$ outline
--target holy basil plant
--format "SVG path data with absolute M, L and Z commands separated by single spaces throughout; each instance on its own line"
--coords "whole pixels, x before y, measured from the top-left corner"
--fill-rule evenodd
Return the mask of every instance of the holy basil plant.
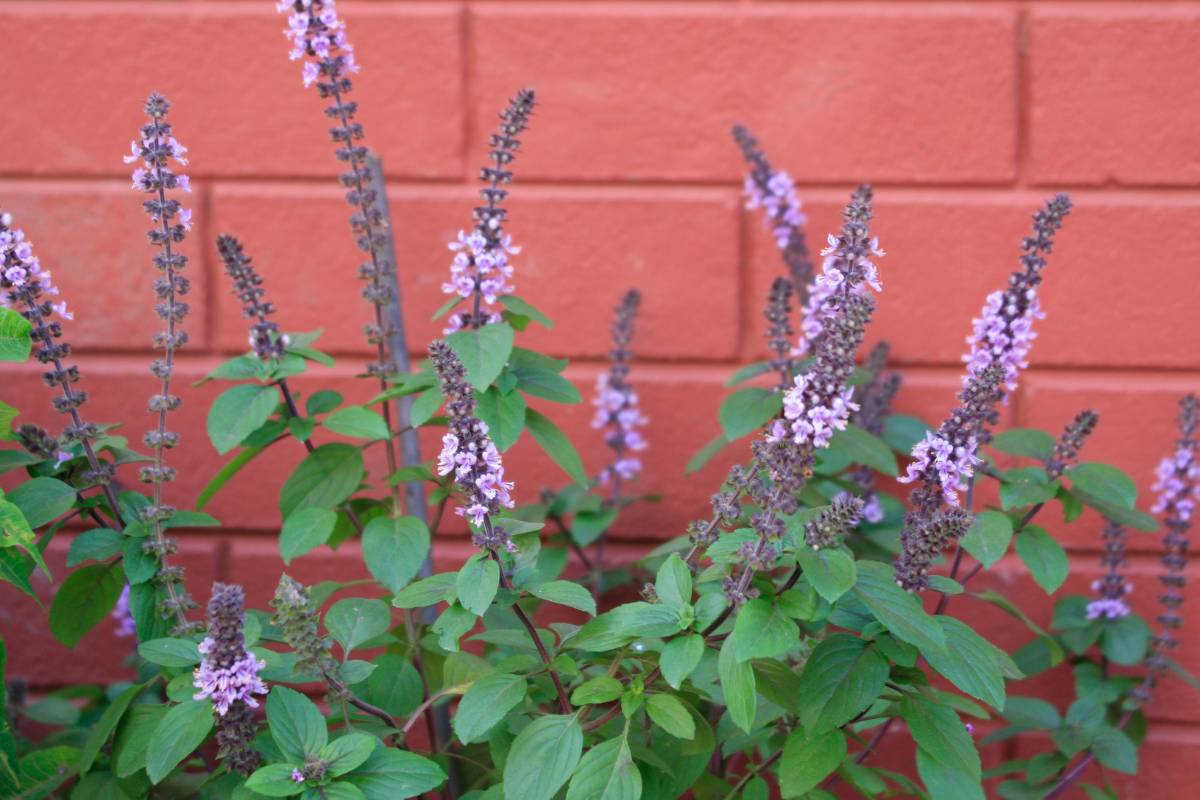
M 815 266 L 794 185 L 741 126 L 733 134 L 748 163 L 746 208 L 760 209 L 786 270 L 772 282 L 764 310 L 768 357 L 731 375 L 716 434 L 687 467 L 693 472 L 720 454 L 735 463 L 711 498 L 711 512 L 634 562 L 614 563 L 604 544 L 628 505 L 667 500 L 638 491 L 653 426 L 640 407 L 633 356 L 641 292 L 616 296 L 610 363 L 595 385 L 593 429 L 608 450 L 603 463 L 586 465 L 555 417 L 582 399 L 562 361 L 518 344 L 529 325 L 553 327 L 551 317 L 514 292 L 520 250 L 509 233 L 505 202 L 536 95 L 521 89 L 499 116 L 471 225 L 451 241 L 442 336 L 410 365 L 396 272 L 426 269 L 396 257 L 379 161 L 366 148 L 350 76 L 359 69 L 333 0 L 280 1 L 303 82 L 325 100 L 367 303 L 365 389 L 353 392 L 332 379 L 303 394 L 292 378 L 316 387 L 335 360 L 318 348 L 321 332 L 285 332 L 242 237 L 221 233 L 215 249 L 246 316 L 249 349 L 200 380 L 220 387 L 207 412 L 207 438 L 225 463 L 194 498 L 175 488 L 180 437 L 167 423 L 192 392 L 172 379 L 178 351 L 187 344 L 188 153 L 168 121 L 170 103 L 152 94 L 126 160 L 150 223 L 147 281 L 162 328 L 153 333 L 151 424 L 138 441 L 85 415 L 88 396 L 66 340 L 73 315 L 13 217 L 0 217 L 0 361 L 38 361 L 62 425 L 39 427 L 0 401 L 0 579 L 36 601 L 47 578 L 57 587 L 43 620 L 61 647 L 83 651 L 85 636 L 117 636 L 129 652 L 127 680 L 33 692 L 13 673 L 0 716 L 0 794 L 6 797 L 388 800 L 429 795 L 496 800 L 667 800 L 671 798 L 833 798 L 837 792 L 950 800 L 1052 798 L 1080 785 L 1094 798 L 1115 797 L 1110 776 L 1135 772 L 1155 687 L 1170 671 L 1198 685 L 1171 656 L 1180 634 L 1187 537 L 1198 486 L 1196 396 L 1180 401 L 1179 438 L 1157 471 L 1156 502 L 1144 512 L 1131 476 L 1084 453 L 1099 416 L 1085 409 L 1055 432 L 997 426 L 1031 353 L 1048 255 L 1072 205 L 1060 194 L 1035 213 L 1013 274 L 999 276 L 970 332 L 962 382 L 943 420 L 928 422 L 892 411 L 902 384 L 883 343 L 863 349 L 877 304 L 886 301 L 871 187 L 857 188 Z M 282 573 L 268 604 L 250 608 L 241 585 L 190 586 L 177 555 L 176 530 L 221 525 L 203 509 L 232 481 L 260 484 L 264 476 L 279 484 L 277 546 L 286 569 L 327 578 L 310 586 Z M 1125 570 L 1125 540 L 1164 527 L 1161 611 L 1153 622 L 1137 614 Z M 1065 524 L 1101 532 L 1103 577 L 1065 593 L 1073 566 L 1059 540 Z M 519 486 L 504 459 L 527 435 L 563 472 L 560 486 Z M 454 570 L 433 572 L 434 531 L 469 529 L 472 553 Z M 1010 617 L 1025 643 L 993 644 L 973 626 L 984 609 Z M 1039 698 L 1022 681 L 1056 671 L 1075 686 L 1074 698 Z M 988 764 L 985 745 L 1023 734 L 1032 758 Z M 338 547 L 361 557 L 366 573 L 337 574 L 322 555 Z M 1023 610 L 1032 592 L 1055 596 L 1052 619 Z M 441 436 L 437 457 L 422 459 L 416 432 L 427 427 Z M 879 766 L 879 751 L 913 753 L 899 772 Z M 0 674 L 26 641 L 0 641 Z M 65 569 L 47 555 L 55 538 L 67 540 Z

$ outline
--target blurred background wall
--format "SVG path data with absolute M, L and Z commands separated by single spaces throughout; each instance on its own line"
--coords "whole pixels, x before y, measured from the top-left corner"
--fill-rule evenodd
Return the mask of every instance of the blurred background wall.
M 761 305 L 781 264 L 758 216 L 740 209 L 741 160 L 728 129 L 740 121 L 756 132 L 773 162 L 797 180 L 815 250 L 840 221 L 840 207 L 857 181 L 874 182 L 885 291 L 869 340 L 888 339 L 905 380 L 898 409 L 936 422 L 952 404 L 971 318 L 1014 267 L 1031 212 L 1052 192 L 1069 189 L 1076 203 L 1048 266 L 1033 366 L 1004 412 L 1009 423 L 1057 430 L 1084 406 L 1098 410 L 1102 422 L 1084 457 L 1121 464 L 1149 491 L 1152 467 L 1172 446 L 1176 397 L 1200 386 L 1200 133 L 1200 4 L 1161 2 L 362 2 L 339 3 L 362 67 L 355 90 L 369 144 L 385 159 L 411 343 L 418 352 L 441 328 L 430 320 L 450 260 L 444 244 L 470 223 L 478 173 L 496 114 L 517 87 L 534 86 L 541 101 L 516 165 L 509 228 L 524 251 L 515 259 L 517 291 L 558 320 L 553 332 L 530 329 L 520 341 L 573 360 L 568 375 L 586 395 L 604 364 L 611 308 L 627 286 L 644 291 L 633 376 L 651 421 L 643 487 L 668 498 L 622 517 L 614 550 L 630 559 L 701 514 L 732 456 L 685 480 L 682 466 L 717 431 L 716 412 L 731 370 L 764 352 Z M 357 263 L 319 97 L 303 88 L 271 0 L 1 2 L 0 202 L 33 241 L 78 315 L 67 334 L 78 354 L 94 420 L 125 422 L 135 442 L 147 427 L 153 277 L 144 216 L 122 160 L 151 89 L 170 97 L 177 135 L 190 149 L 196 228 L 184 246 L 194 287 L 180 386 L 245 348 L 245 327 L 211 242 L 221 231 L 239 235 L 262 272 L 286 330 L 325 329 L 320 345 L 338 356 L 338 368 L 297 380 L 302 392 L 329 386 L 361 401 L 370 387 L 350 379 L 365 362 Z M 184 533 L 184 553 L 198 597 L 213 578 L 246 583 L 252 602 L 264 604 L 278 573 L 276 489 L 302 450 L 274 451 L 209 507 L 230 531 Z M 94 631 L 83 658 L 36 634 L 43 613 L 1 587 L 0 625 L 12 651 L 9 669 L 41 686 L 116 678 L 126 645 Z M 1190 798 L 1188 755 L 1200 755 L 1200 696 L 1169 680 L 1150 712 L 1157 721 L 1133 797 Z M 172 503 L 185 508 L 221 464 L 203 429 L 215 387 L 185 390 Z M 55 422 L 34 364 L 0 371 L 4 397 L 32 421 Z M 520 501 L 564 480 L 549 461 L 522 441 L 509 458 Z M 1066 590 L 1084 591 L 1097 572 L 1100 520 L 1094 515 L 1065 535 L 1078 571 Z M 606 457 L 586 404 L 550 410 L 575 438 L 591 470 Z M 1133 537 L 1131 567 L 1143 612 L 1154 612 L 1157 536 Z M 293 564 L 300 580 L 355 576 L 363 570 L 352 545 Z M 1002 563 L 990 581 L 1020 595 L 1043 623 L 1053 603 L 1014 564 Z M 453 517 L 436 539 L 439 568 L 451 568 L 470 547 Z M 1024 641 L 1010 620 L 964 602 L 960 608 L 1012 647 Z M 1194 596 L 1181 662 L 1200 672 L 1200 597 Z M 1052 697 L 1071 677 L 1064 672 L 1029 689 Z M 997 758 L 1018 756 L 1024 742 L 992 748 Z

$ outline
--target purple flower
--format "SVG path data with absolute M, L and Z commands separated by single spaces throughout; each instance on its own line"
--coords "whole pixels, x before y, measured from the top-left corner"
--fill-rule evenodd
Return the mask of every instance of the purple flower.
M 439 377 L 449 419 L 449 430 L 442 438 L 443 446 L 437 461 L 439 475 L 454 474 L 457 485 L 467 496 L 466 506 L 456 509 L 457 515 L 469 518 L 476 527 L 489 527 L 488 518 L 502 508 L 512 508 L 516 503 L 510 494 L 515 484 L 504 480 L 504 470 L 501 457 L 488 432 L 488 426 L 474 415 L 475 407 L 475 392 L 465 379 L 465 370 L 454 351 L 444 341 L 432 342 L 429 349 L 434 368 Z
M 934 474 L 942 490 L 944 502 L 950 506 L 959 506 L 958 492 L 967 490 L 967 481 L 973 474 L 973 467 L 983 461 L 976 455 L 977 443 L 974 437 L 969 437 L 965 443 L 956 446 L 941 436 L 930 431 L 914 447 L 912 453 L 914 460 L 908 464 L 905 475 L 897 479 L 901 483 L 910 483 L 920 479 L 928 473 Z
M 346 26 L 336 13 L 335 0 L 278 0 L 277 11 L 288 14 L 288 26 L 283 33 L 293 45 L 289 55 L 292 60 L 305 60 L 302 70 L 302 79 L 306 88 L 318 82 L 322 74 L 335 81 L 346 73 L 355 73 L 360 70 L 354 59 L 353 46 L 346 39 Z
M 807 444 L 815 448 L 827 447 L 834 431 L 846 429 L 851 412 L 860 408 L 853 400 L 853 389 L 849 387 L 843 388 L 830 396 L 824 383 L 810 374 L 802 374 L 795 378 L 793 387 L 785 393 L 783 401 L 784 414 L 792 440 L 797 444 Z M 783 430 L 777 420 L 769 435 L 777 438 Z
M 23 230 L 12 228 L 12 214 L 5 213 L 0 216 L 0 307 L 19 309 L 27 293 L 30 297 L 49 296 L 58 296 L 60 291 L 51 280 L 51 271 L 42 268 L 39 259 L 34 255 L 31 241 L 26 240 Z M 55 315 L 66 320 L 74 320 L 74 315 L 68 311 L 65 301 L 46 303 L 43 316 Z
M 194 672 L 195 700 L 211 698 L 216 715 L 223 718 L 237 703 L 252 708 L 259 706 L 255 695 L 265 695 L 268 690 L 258 673 L 266 663 L 245 650 L 243 630 L 245 618 L 242 587 L 216 583 L 208 607 L 209 634 L 198 647 L 203 659 Z
M 119 637 L 124 638 L 136 635 L 136 623 L 130 611 L 129 602 L 130 585 L 126 583 L 110 616 L 117 621 L 115 635 Z
M 595 395 L 592 401 L 596 412 L 591 424 L 594 429 L 606 429 L 605 442 L 614 454 L 613 460 L 597 477 L 602 486 L 613 482 L 630 480 L 642 471 L 641 460 L 628 455 L 629 451 L 641 452 L 649 445 L 637 429 L 650 421 L 639 409 L 639 397 L 628 380 L 633 354 L 630 347 L 634 331 L 634 322 L 641 303 L 641 294 L 636 290 L 629 290 L 622 298 L 617 307 L 612 328 L 613 348 L 610 352 L 612 362 L 609 371 L 598 376 Z M 618 486 L 614 483 L 614 491 L 619 491 Z
M 477 227 L 470 233 L 460 230 L 456 241 L 450 243 L 449 248 L 455 253 L 450 268 L 450 279 L 441 287 L 444 293 L 472 301 L 470 311 L 451 313 L 443 333 L 447 335 L 463 328 L 477 328 L 502 321 L 501 315 L 494 306 L 500 296 L 513 293 L 515 288 L 511 281 L 514 270 L 507 257 L 521 252 L 519 248 L 512 245 L 511 238 L 502 228 L 508 213 L 502 204 L 508 193 L 502 186 L 511 183 L 513 176 L 510 167 L 520 146 L 519 136 L 526 130 L 535 102 L 533 90 L 525 89 L 518 92 L 501 115 L 498 131 L 490 136 L 492 165 L 481 169 L 481 177 L 488 185 L 479 192 L 486 205 L 473 209 Z
M 1170 513 L 1185 522 L 1190 521 L 1195 510 L 1197 491 L 1197 481 L 1200 477 L 1200 464 L 1196 461 L 1194 447 L 1180 446 L 1174 454 L 1161 460 L 1155 472 L 1157 480 L 1153 487 L 1158 496 L 1152 510 L 1153 514 Z
M 305 780 L 304 774 L 297 768 L 293 768 L 291 775 L 291 780 L 296 783 L 303 783 Z
M 1086 609 L 1086 619 L 1093 620 L 1101 618 L 1112 620 L 1124 617 L 1130 613 L 1130 609 L 1123 600 L 1102 598 L 1088 603 Z

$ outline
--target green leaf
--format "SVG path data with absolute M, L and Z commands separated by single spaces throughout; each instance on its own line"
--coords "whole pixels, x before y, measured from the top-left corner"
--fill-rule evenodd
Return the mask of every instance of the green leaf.
M 930 428 L 926 423 L 915 417 L 899 414 L 893 414 L 885 419 L 884 424 L 883 440 L 896 452 L 908 454 L 919 441 L 923 439 Z
M 391 439 L 391 433 L 384 418 L 379 412 L 360 406 L 348 406 L 329 415 L 324 421 L 324 427 L 333 432 L 350 437 L 377 441 Z
M 10 450 L 2 450 L 0 453 L 0 474 L 16 469 L 39 463 L 42 460 L 25 452 Z
M 850 634 L 835 633 L 820 642 L 808 658 L 801 676 L 797 694 L 800 704 L 800 718 L 805 729 L 811 735 L 840 727 L 870 705 L 882 692 L 888 677 L 889 667 L 887 660 L 866 641 Z
M 758 429 L 777 415 L 782 407 L 782 397 L 780 393 L 757 387 L 750 387 L 733 392 L 723 400 L 719 410 L 719 418 L 725 437 L 730 440 L 736 440 Z
M 400 800 L 421 795 L 438 787 L 445 781 L 446 775 L 436 763 L 413 753 L 388 747 L 380 742 L 365 763 L 347 777 L 347 781 L 361 790 L 367 800 Z
M 30 322 L 14 310 L 7 308 L 0 308 L 0 361 L 7 362 L 23 362 L 27 360 L 30 354 L 32 346 Z
M 409 411 L 410 424 L 414 427 L 420 427 L 430 420 L 442 404 L 443 398 L 439 388 L 433 387 L 419 394 L 412 402 Z
M 476 414 L 488 427 L 488 432 L 496 446 L 501 452 L 505 451 L 517 441 L 525 425 L 527 406 L 522 396 L 516 392 L 503 394 L 493 387 L 482 393 L 476 392 L 477 407 Z
M 948 707 L 910 696 L 899 702 L 899 711 L 917 745 L 938 763 L 978 781 L 981 776 L 980 758 L 973 741 L 955 712 Z
M 737 657 L 737 635 L 736 630 L 726 638 L 722 645 L 718 660 L 718 673 L 720 684 L 725 696 L 727 710 L 731 720 L 746 733 L 750 733 L 753 728 L 756 711 L 757 698 L 756 681 L 751 663 L 739 661 Z
M 876 618 L 896 637 L 915 646 L 925 655 L 945 649 L 945 638 L 941 628 L 935 619 L 925 612 L 916 599 L 895 584 L 890 566 L 879 562 L 861 561 L 857 563 L 858 576 L 853 592 L 871 611 Z
M 574 689 L 570 697 L 572 704 L 579 706 L 609 702 L 615 700 L 621 696 L 624 691 L 624 686 L 614 677 L 607 675 L 602 675 L 586 681 Z
M 257 456 L 266 449 L 261 447 L 246 447 L 239 451 L 205 486 L 197 497 L 196 506 L 197 510 L 203 509 L 215 495 L 231 478 Z
M 152 663 L 168 667 L 179 668 L 191 667 L 201 662 L 201 657 L 197 644 L 190 640 L 175 638 L 162 638 L 144 642 L 138 645 L 137 650 L 139 655 L 144 659 Z
M 12 433 L 12 424 L 20 412 L 16 409 L 0 400 L 0 440 L 12 440 L 15 438 Z
M 413 665 L 402 655 L 395 653 L 385 653 L 374 660 L 375 669 L 368 678 L 362 690 L 364 699 L 394 715 L 409 715 L 421 704 L 423 687 L 420 676 Z
M 466 691 L 452 719 L 452 723 L 455 733 L 463 744 L 486 740 L 489 732 L 515 708 L 524 701 L 527 685 L 524 676 L 504 673 L 492 673 L 476 680 Z
M 641 773 L 633 760 L 626 735 L 596 745 L 584 755 L 573 775 L 566 796 L 566 800 L 640 800 L 643 790 Z
M 758 376 L 773 370 L 769 361 L 759 361 L 744 366 L 740 368 L 727 378 L 725 382 L 725 387 L 732 387 Z
M 553 321 L 546 315 L 527 301 L 517 295 L 501 295 L 498 299 L 508 310 L 536 321 L 548 329 L 552 329 L 554 325 Z
M 1158 524 L 1154 517 L 1135 509 L 1130 509 L 1104 498 L 1088 493 L 1077 484 L 1072 487 L 1070 495 L 1101 513 L 1105 517 L 1119 524 L 1145 532 L 1154 532 L 1158 530 Z
M 347 654 L 359 645 L 387 632 L 391 623 L 391 616 L 387 605 L 383 601 L 361 598 L 347 598 L 335 603 L 325 615 L 325 624 L 330 633 Z
M 146 768 L 151 783 L 158 784 L 204 742 L 213 726 L 213 714 L 211 701 L 205 700 L 199 701 L 193 700 L 172 707 L 158 723 L 148 745 Z
M 469 557 L 458 573 L 456 588 L 457 597 L 462 606 L 477 616 L 482 616 L 490 607 L 499 587 L 500 568 L 497 562 L 489 556 L 487 552 L 481 551 Z
M 929 793 L 930 800 L 985 800 L 980 777 L 971 775 L 949 765 L 922 747 L 918 747 L 916 757 L 918 772 Z
M 334 443 L 320 446 L 305 458 L 287 480 L 282 488 L 280 498 L 280 510 L 285 519 L 298 510 L 311 507 L 322 508 L 333 508 L 351 496 L 358 487 L 364 473 L 362 453 L 358 448 L 345 443 Z
M 651 604 L 643 602 L 634 602 L 619 606 L 585 623 L 579 630 L 571 644 L 580 649 L 601 652 L 618 648 L 631 639 L 646 637 L 666 637 L 680 630 L 681 619 L 679 610 L 662 604 Z
M 659 601 L 674 608 L 682 608 L 691 604 L 692 592 L 692 575 L 690 569 L 676 553 L 671 553 L 660 567 L 656 575 L 655 592 Z
M 1055 496 L 1059 486 L 1057 481 L 1052 481 L 1043 467 L 1023 467 L 1010 470 L 1004 474 L 1000 488 L 1001 505 L 1003 509 L 1008 510 L 1047 502 Z
M 24 516 L 30 528 L 35 529 L 47 524 L 71 509 L 76 501 L 76 492 L 72 487 L 61 481 L 47 477 L 36 477 L 16 487 L 7 494 L 7 500 L 19 508 Z
M 724 433 L 720 433 L 692 457 L 685 466 L 685 474 L 691 474 L 697 472 L 716 456 L 721 450 L 731 443 L 726 437 Z
M 1047 701 L 1038 698 L 1015 696 L 1009 696 L 1006 701 L 1001 715 L 1013 724 L 1036 729 L 1053 730 L 1062 725 L 1062 719 L 1055 707 Z
M 125 778 L 145 768 L 149 745 L 159 723 L 168 711 L 167 706 L 147 704 L 133 704 L 128 710 L 123 721 L 118 728 L 113 748 L 114 770 L 118 777 Z
M 854 462 L 871 467 L 882 473 L 892 476 L 899 475 L 897 462 L 894 454 L 885 442 L 859 426 L 851 423 L 847 425 L 846 430 L 835 431 L 828 447 L 846 452 Z
M 583 734 L 576 716 L 548 715 L 535 720 L 519 733 L 511 746 L 503 772 L 504 797 L 508 800 L 551 800 L 575 770 L 582 754 Z
M 561 580 L 556 580 L 542 584 L 530 589 L 530 593 L 543 600 L 577 609 L 593 616 L 597 613 L 595 598 L 583 587 L 571 581 Z
M 290 764 L 270 764 L 257 769 L 246 781 L 245 786 L 258 795 L 269 797 L 285 797 L 299 794 L 306 790 L 306 785 L 293 781 L 292 774 L 295 768 Z
M 857 572 L 853 558 L 843 550 L 832 548 L 822 548 L 815 551 L 803 545 L 797 548 L 796 556 L 805 577 L 813 588 L 829 603 L 833 603 L 852 588 L 857 578 Z
M 1016 536 L 1016 552 L 1041 588 L 1049 594 L 1053 594 L 1065 581 L 1069 573 L 1069 560 L 1062 546 L 1043 529 L 1036 526 L 1028 526 Z
M 331 509 L 314 507 L 307 507 L 299 510 L 287 517 L 284 521 L 279 540 L 280 553 L 285 564 L 327 542 L 337 522 L 337 513 Z
M 394 517 L 380 516 L 372 519 L 365 526 L 362 537 L 363 558 L 372 576 L 394 594 L 400 592 L 418 573 L 430 549 L 431 539 L 428 529 L 418 518 L 411 516 Z
M 536 352 L 515 346 L 510 357 L 507 370 L 516 380 L 518 389 L 527 394 L 559 403 L 570 404 L 579 403 L 582 399 L 578 390 L 571 382 L 560 375 L 567 362 L 563 360 L 552 359 Z
M 508 324 L 498 323 L 486 325 L 478 329 L 462 330 L 447 336 L 445 340 L 458 356 L 466 371 L 467 380 L 478 390 L 483 391 L 487 389 L 503 369 L 513 348 L 514 331 Z
M 961 546 L 987 568 L 991 568 L 1007 551 L 1013 535 L 1013 525 L 1007 515 L 993 511 L 984 511 L 977 514 L 967 534 L 961 540 Z
M 947 646 L 944 650 L 928 652 L 927 658 L 931 666 L 964 692 L 991 705 L 998 710 L 1005 707 L 1005 684 L 1001 664 L 1020 675 L 1007 655 L 978 634 L 962 621 L 951 617 L 939 616 L 938 620 L 945 634 Z
M 457 573 L 440 573 L 417 581 L 397 593 L 393 600 L 393 606 L 406 609 L 427 607 L 443 602 L 451 602 L 456 596 L 456 589 Z
M 20 800 L 34 800 L 50 796 L 52 792 L 73 775 L 79 754 L 76 748 L 63 745 L 59 745 L 29 753 L 20 759 L 17 770 L 21 777 L 21 792 L 18 796 Z
M 277 685 L 271 688 L 266 704 L 268 729 L 275 744 L 287 759 L 297 764 L 303 763 L 307 758 L 318 756 L 328 741 L 326 720 L 314 704 L 300 692 Z
M 69 648 L 73 648 L 93 627 L 106 618 L 115 606 L 125 584 L 124 572 L 119 565 L 105 564 L 92 564 L 79 569 L 66 578 L 51 604 L 49 625 L 54 637 Z
M 363 764 L 370 756 L 379 740 L 373 736 L 362 733 L 351 733 L 328 743 L 321 751 L 320 758 L 328 763 L 328 773 L 335 777 L 341 776 Z
M 742 662 L 755 658 L 778 658 L 796 647 L 799 641 L 799 631 L 796 624 L 766 599 L 758 598 L 745 604 L 737 614 L 734 628 L 737 644 L 737 661 Z
M 93 560 L 98 561 L 107 559 L 120 553 L 124 544 L 125 538 L 119 531 L 103 528 L 86 531 L 75 538 L 72 542 L 68 553 L 67 566 L 73 567 L 85 562 Z
M 18 547 L 29 555 L 33 562 L 50 578 L 50 574 L 29 523 L 18 506 L 4 498 L 0 489 L 0 553 L 7 559 L 10 555 L 19 564 L 27 563 L 21 557 L 7 552 L 7 548 Z M 5 578 L 16 585 L 24 587 L 28 582 L 28 573 L 17 574 L 19 570 L 13 569 L 5 569 Z M 26 592 L 36 598 L 31 589 Z M 5 560 L 5 567 L 10 566 Z
M 552 460 L 574 481 L 584 484 L 589 480 L 581 460 L 574 446 L 558 427 L 546 417 L 530 407 L 526 412 L 526 425 L 536 441 Z M 496 326 L 485 326 L 485 329 Z
M 207 430 L 210 441 L 221 455 L 234 449 L 248 436 L 264 424 L 271 416 L 279 402 L 277 389 L 273 385 L 245 384 L 229 388 L 215 399 L 210 408 L 207 420 Z
M 1056 441 L 1054 437 L 1044 431 L 1028 428 L 1013 428 L 996 434 L 990 443 L 996 450 L 1013 455 L 1034 458 L 1045 462 L 1051 458 Z
M 128 687 L 109 704 L 88 735 L 86 742 L 80 753 L 78 771 L 80 775 L 86 774 L 90 769 L 96 757 L 115 730 L 132 703 L 146 688 L 148 684 L 144 683 Z
M 1134 510 L 1137 494 L 1136 484 L 1125 472 L 1116 467 L 1106 464 L 1094 462 L 1085 462 L 1066 469 L 1064 475 L 1072 482 L 1073 487 L 1129 510 Z
M 1101 635 L 1101 650 L 1108 659 L 1120 665 L 1136 665 L 1144 658 L 1150 639 L 1151 632 L 1143 619 L 1133 613 L 1113 620 L 1106 620 L 1103 625 L 1103 631 Z
M 616 521 L 619 511 L 614 507 L 606 507 L 599 510 L 582 510 L 577 513 L 571 523 L 570 534 L 575 543 L 582 547 L 586 547 L 598 539 Z
M 1106 725 L 1099 729 L 1092 740 L 1091 749 L 1100 763 L 1109 768 L 1128 774 L 1136 774 L 1138 770 L 1138 757 L 1137 748 L 1133 741 L 1122 731 L 1114 727 Z
M 661 653 L 659 666 L 665 680 L 676 690 L 680 689 L 682 683 L 695 669 L 699 664 L 705 650 L 704 639 L 697 634 L 690 634 L 675 638 L 668 642 Z
M 646 699 L 646 710 L 651 720 L 669 734 L 677 738 L 688 740 L 694 739 L 696 732 L 695 723 L 691 715 L 680 701 L 674 696 L 667 694 L 651 694 Z
M 799 797 L 818 787 L 840 764 L 846 755 L 847 749 L 845 736 L 840 730 L 834 729 L 813 735 L 801 730 L 793 731 L 786 741 L 779 771 L 780 789 L 783 798 Z

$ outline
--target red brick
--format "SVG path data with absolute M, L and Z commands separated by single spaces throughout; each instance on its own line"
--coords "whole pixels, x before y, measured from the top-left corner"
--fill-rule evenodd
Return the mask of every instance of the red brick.
M 158 274 L 151 261 L 157 250 L 147 243 L 146 231 L 152 226 L 142 208 L 142 196 L 130 189 L 127 182 L 79 182 L 7 181 L 0 185 L 6 210 L 13 214 L 15 227 L 21 228 L 33 243 L 43 265 L 49 268 L 76 320 L 64 324 L 66 338 L 77 349 L 148 350 L 154 333 L 162 329 L 153 308 L 157 300 L 151 287 Z M 203 188 L 198 186 L 187 201 L 196 211 L 193 232 L 180 251 L 192 258 L 187 272 L 193 283 L 187 299 L 192 311 L 184 323 L 192 349 L 202 349 L 206 343 L 207 282 L 199 253 L 205 234 Z
M 552 332 L 534 325 L 519 337 L 519 344 L 563 355 L 600 357 L 607 353 L 612 310 L 624 289 L 637 285 L 645 294 L 636 348 L 644 357 L 704 359 L 733 358 L 737 352 L 738 310 L 738 232 L 731 192 L 700 189 L 557 189 L 517 186 L 511 200 L 511 232 L 523 251 L 515 259 L 517 293 L 547 311 L 558 323 Z M 291 330 L 326 328 L 322 346 L 346 353 L 363 350 L 362 325 L 368 313 L 355 274 L 362 255 L 355 247 L 346 222 L 349 212 L 336 190 L 304 187 L 219 185 L 214 192 L 214 229 L 238 234 L 266 280 L 267 290 L 278 306 L 280 323 Z M 402 187 L 389 192 L 411 349 L 422 353 L 426 342 L 440 335 L 445 322 L 430 322 L 431 314 L 447 299 L 440 290 L 449 273 L 450 254 L 445 245 L 469 224 L 477 196 L 469 190 Z M 238 305 L 223 274 L 220 278 L 218 343 L 224 348 L 243 349 L 246 336 Z M 704 325 L 685 324 L 703 315 Z
M 1195 130 L 1200 123 L 1200 87 L 1179 78 L 1200 71 L 1200 55 L 1195 46 L 1200 33 L 1200 10 L 1190 4 L 1141 3 L 1105 5 L 1053 5 L 1031 8 L 1029 47 L 1029 175 L 1038 182 L 1115 183 L 1129 185 L 1196 185 L 1200 180 L 1200 162 L 1196 158 Z
M 471 145 L 478 154 L 504 100 L 518 85 L 533 84 L 542 99 L 517 174 L 544 177 L 613 178 L 732 179 L 742 172 L 737 150 L 728 137 L 729 126 L 739 119 L 752 127 L 801 180 L 1007 181 L 1014 176 L 1016 73 L 1014 15 L 1004 8 L 867 5 L 650 4 L 646 5 L 508 3 L 470 8 Z
M 135 672 L 124 662 L 134 651 L 136 644 L 132 639 L 116 637 L 114 621 L 104 620 L 96 626 L 71 650 L 54 638 L 48 629 L 48 609 L 59 586 L 71 571 L 65 565 L 70 536 L 58 535 L 46 553 L 46 560 L 55 579 L 51 585 L 39 571 L 32 580 L 42 607 L 7 583 L 0 584 L 0 625 L 8 650 L 7 679 L 24 678 L 33 688 L 50 687 L 73 683 L 100 684 L 135 678 Z M 212 582 L 217 579 L 217 540 L 188 533 L 179 536 L 180 550 L 172 562 L 185 568 L 189 592 L 201 603 L 207 600 Z
M 303 90 L 298 63 L 288 61 L 288 45 L 281 33 L 287 22 L 269 3 L 125 3 L 30 2 L 5 5 L 5 22 L 22 32 L 6 48 L 7 85 L 27 87 L 19 102 L 21 113 L 0 121 L 0 136 L 8 143 L 0 157 L 0 172 L 11 174 L 125 175 L 120 159 L 143 120 L 141 105 L 150 90 L 162 91 L 175 105 L 172 117 L 178 137 L 190 148 L 190 171 L 197 175 L 333 175 L 339 170 L 327 132 L 328 124 L 314 90 Z M 369 145 L 380 150 L 390 173 L 426 177 L 460 176 L 462 132 L 459 10 L 450 4 L 359 5 L 347 9 L 350 36 L 363 71 L 354 81 Z
M 1200 368 L 1193 338 L 1184 333 L 1189 321 L 1200 314 L 1200 294 L 1186 291 L 1163 291 L 1163 285 L 1188 286 L 1192 280 L 1188 265 L 1200 260 L 1200 245 L 1194 236 L 1162 236 L 1163 230 L 1189 230 L 1200 224 L 1200 203 L 1187 197 L 1133 194 L 1085 193 L 1075 196 L 1076 206 L 1059 233 L 1040 294 L 1047 318 L 1037 323 L 1038 339 L 1030 356 L 1033 366 L 1070 365 Z M 884 288 L 868 335 L 892 342 L 894 358 L 900 363 L 957 364 L 987 294 L 1003 287 L 1018 263 L 1020 240 L 1029 232 L 1031 213 L 1046 201 L 1046 193 L 942 192 L 932 193 L 883 188 L 876 191 L 873 227 L 888 255 L 879 261 Z M 763 352 L 763 305 L 771 282 L 784 268 L 757 212 L 747 213 L 750 273 L 747 296 L 745 340 L 753 358 Z M 849 193 L 800 189 L 810 217 L 807 234 L 815 254 L 827 233 L 840 229 L 840 211 Z M 1156 242 L 1156 280 L 1137 280 L 1130 271 L 1131 254 L 1142 251 L 1147 241 Z

